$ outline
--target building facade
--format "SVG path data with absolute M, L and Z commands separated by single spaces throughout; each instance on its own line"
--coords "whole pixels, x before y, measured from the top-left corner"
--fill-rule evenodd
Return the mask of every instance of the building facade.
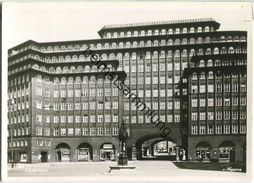
M 170 141 L 177 145 L 175 149 L 177 160 L 180 152 L 185 152 L 187 160 L 197 160 L 201 156 L 203 160 L 219 159 L 221 147 L 234 147 L 234 157 L 230 156 L 232 161 L 244 161 L 244 156 L 246 137 L 246 119 L 242 119 L 240 115 L 246 114 L 246 106 L 240 104 L 244 97 L 246 102 L 246 63 L 247 31 L 218 31 L 220 24 L 212 19 L 196 19 L 173 21 L 104 26 L 99 32 L 101 39 L 58 42 L 49 42 L 39 43 L 31 40 L 9 49 L 8 89 L 9 97 L 9 154 L 14 151 L 16 162 L 67 161 L 92 161 L 114 160 L 119 150 L 119 142 L 117 138 L 119 123 L 124 119 L 129 130 L 129 138 L 127 142 L 127 152 L 129 159 L 141 159 L 144 153 L 143 144 L 155 144 L 151 142 Z M 162 139 L 160 131 L 151 124 L 151 119 L 142 113 L 134 103 L 119 90 L 100 72 L 101 70 L 92 64 L 89 57 L 85 57 L 83 53 L 88 47 L 96 54 L 111 68 L 112 72 L 118 73 L 132 92 L 137 95 L 156 115 L 172 132 Z M 207 79 L 201 80 L 192 80 L 192 73 L 204 71 L 204 68 L 213 71 L 224 72 L 228 67 L 241 68 L 237 75 L 233 71 L 226 76 L 222 75 L 221 79 L 208 80 L 209 72 L 204 74 Z M 229 99 L 230 105 L 215 106 L 216 95 L 220 96 L 220 100 Z M 195 81 L 197 90 L 201 90 L 199 82 L 203 82 L 202 89 L 202 94 L 192 94 L 192 85 Z M 233 97 L 238 97 L 239 103 L 238 109 L 232 105 Z M 217 110 L 225 114 L 228 118 L 216 118 Z M 221 94 L 215 91 L 217 82 L 221 84 L 222 90 Z M 192 98 L 197 100 L 199 106 L 195 108 L 191 106 Z M 221 159 L 230 159 L 226 152 L 231 149 L 225 149 L 225 153 L 221 155 Z M 232 90 L 236 79 L 238 82 L 238 93 Z M 224 91 L 224 85 L 228 84 L 228 80 L 230 80 L 229 92 Z M 201 59 L 204 63 L 204 67 L 200 68 L 198 64 Z M 216 133 L 217 125 L 220 125 L 221 133 Z M 211 102 L 210 96 L 214 101 L 214 106 L 208 106 Z M 239 88 L 245 84 L 245 91 Z M 198 116 L 196 122 L 192 114 Z M 210 139 L 216 139 L 212 145 Z M 212 77 L 217 78 L 214 72 Z M 207 92 L 213 89 L 214 93 Z M 193 130 L 198 134 L 192 134 Z

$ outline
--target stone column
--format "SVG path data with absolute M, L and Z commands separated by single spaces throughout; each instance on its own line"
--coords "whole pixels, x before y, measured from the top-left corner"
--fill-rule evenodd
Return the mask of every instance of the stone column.
M 77 158 L 77 149 L 71 149 L 71 162 L 77 162 L 78 161 Z
M 135 146 L 132 146 L 132 160 L 137 160 L 137 150 Z
M 175 147 L 176 151 L 176 161 L 179 161 L 179 146 L 177 146 Z

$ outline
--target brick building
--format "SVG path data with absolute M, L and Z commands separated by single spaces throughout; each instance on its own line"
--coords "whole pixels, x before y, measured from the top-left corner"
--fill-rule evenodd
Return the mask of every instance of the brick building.
M 145 149 L 153 150 L 153 145 L 157 142 L 165 141 L 161 136 L 160 131 L 150 123 L 151 119 L 145 115 L 107 79 L 102 74 L 99 69 L 92 65 L 91 61 L 81 53 L 89 47 L 96 54 L 115 72 L 125 80 L 125 84 L 150 108 L 155 111 L 156 116 L 172 130 L 165 139 L 175 143 L 176 159 L 179 159 L 179 152 L 184 152 L 188 160 L 195 160 L 201 155 L 204 160 L 220 158 L 214 154 L 225 151 L 220 157 L 226 161 L 243 161 L 244 157 L 246 137 L 246 119 L 240 118 L 246 110 L 243 97 L 246 102 L 246 59 L 247 35 L 246 31 L 218 31 L 220 24 L 211 18 L 205 19 L 183 20 L 105 26 L 98 32 L 102 39 L 39 43 L 31 40 L 9 49 L 8 67 L 9 81 L 8 87 L 9 99 L 9 158 L 13 149 L 16 162 L 61 161 L 114 160 L 119 150 L 119 143 L 117 137 L 119 125 L 123 118 L 129 130 L 129 138 L 127 142 L 127 154 L 130 159 L 142 159 L 144 152 L 143 144 L 149 144 Z M 229 100 L 230 106 L 208 106 L 212 97 L 215 103 L 217 95 Z M 216 120 L 216 112 L 219 108 L 229 118 Z M 221 84 L 222 93 L 210 92 L 212 83 L 215 91 L 217 82 Z M 205 71 L 204 78 L 193 80 L 192 74 Z M 202 93 L 192 93 L 192 85 L 195 81 L 197 87 Z M 239 97 L 239 106 L 232 106 L 233 97 Z M 191 107 L 192 98 L 197 100 L 198 108 Z M 230 90 L 238 80 L 238 92 Z M 226 155 L 228 150 L 234 150 L 234 157 Z M 215 72 L 212 80 L 208 79 L 210 70 Z M 222 76 L 215 80 L 217 72 L 223 72 Z M 223 132 L 216 134 L 217 124 Z M 240 68 L 235 70 L 240 73 L 234 73 L 229 67 Z M 224 87 L 226 83 L 230 91 L 224 92 Z M 235 120 L 235 111 L 238 111 L 238 118 Z M 192 117 L 192 113 L 198 117 L 196 121 Z M 197 65 L 201 59 L 204 66 Z M 245 85 L 245 91 L 241 90 L 241 85 Z M 230 70 L 229 76 L 223 73 Z M 221 147 L 232 147 L 227 149 Z M 202 87 L 198 82 L 203 83 Z M 214 130 L 210 130 L 211 125 Z

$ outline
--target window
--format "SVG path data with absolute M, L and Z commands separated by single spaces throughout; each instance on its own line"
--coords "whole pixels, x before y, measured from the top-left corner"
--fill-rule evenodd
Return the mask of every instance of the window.
M 68 128 L 68 136 L 72 136 L 74 133 L 73 128 Z
M 238 119 L 238 111 L 232 111 L 232 119 Z
M 224 134 L 229 134 L 230 132 L 230 125 L 224 125 Z
M 61 97 L 66 97 L 66 90 L 61 90 L 61 91 L 60 94 L 61 92 Z
M 204 125 L 200 125 L 199 132 L 201 134 L 205 134 L 206 133 L 206 129 Z
M 198 89 L 197 85 L 192 85 L 192 93 L 197 93 Z
M 68 115 L 68 123 L 73 123 L 73 116 L 72 115 Z
M 38 146 L 42 147 L 43 145 L 43 140 L 40 139 L 36 141 L 37 146 Z
M 229 98 L 225 98 L 224 101 L 224 105 L 226 106 L 230 106 L 230 99 Z
M 113 117 L 113 122 L 118 122 L 118 115 L 114 114 Z
M 198 126 L 191 126 L 191 134 L 197 134 L 198 132 Z
M 243 106 L 247 105 L 246 104 L 246 97 L 241 97 L 240 100 L 240 104 Z
M 238 83 L 234 83 L 232 87 L 233 87 L 232 90 L 234 92 L 238 92 Z
M 132 116 L 131 118 L 131 120 L 132 118 L 131 123 L 136 123 L 136 116 Z
M 41 123 L 42 121 L 42 115 L 40 114 L 36 114 L 36 121 L 37 123 Z M 19 123 L 21 121 L 18 121 L 18 122 Z M 20 118 L 18 118 L 19 120 L 20 120 Z
M 246 90 L 246 85 L 245 84 L 241 84 L 241 89 L 240 87 L 241 91 L 241 92 L 245 92 Z
M 167 105 L 167 109 L 172 109 L 172 105 L 173 103 L 172 102 L 168 102 Z
M 110 135 L 111 133 L 111 128 L 105 128 L 104 131 L 105 131 L 105 135 Z
M 208 112 L 208 120 L 213 120 L 214 118 L 214 113 L 212 112 Z
M 224 118 L 225 120 L 229 120 L 230 118 L 230 111 L 224 111 Z
M 54 116 L 53 119 L 54 124 L 55 123 L 59 123 L 59 116 Z
M 84 136 L 88 136 L 89 135 L 89 131 L 88 128 L 82 128 L 83 134 Z
M 206 88 L 205 85 L 200 85 L 200 93 L 205 93 L 206 92 Z
M 216 106 L 222 106 L 222 98 L 216 98 Z
M 118 135 L 118 127 L 113 127 L 113 135 Z
M 46 127 L 44 130 L 44 135 L 46 136 L 50 136 L 50 128 Z
M 216 92 L 222 92 L 222 84 L 216 84 Z
M 111 120 L 111 116 L 109 115 L 105 115 L 105 122 L 108 122 L 108 124 Z
M 240 133 L 245 134 L 246 132 L 246 125 L 240 125 Z
M 246 111 L 240 111 L 240 119 L 246 119 Z
M 61 119 L 61 123 L 66 123 L 66 116 L 63 115 L 59 118 Z
M 87 115 L 83 115 L 83 123 L 88 123 L 88 116 Z
M 224 84 L 224 91 L 226 92 L 230 92 L 230 84 Z
M 209 125 L 208 128 L 208 134 L 213 134 L 214 132 L 214 127 L 211 125 Z
M 197 107 L 197 99 L 192 99 L 192 107 Z
M 214 99 L 212 98 L 208 98 L 208 105 L 209 107 L 214 106 Z
M 96 135 L 96 128 L 92 127 L 94 128 L 90 128 L 90 135 L 92 136 Z
M 200 112 L 200 120 L 205 120 L 206 119 L 206 115 L 205 112 Z
M 50 97 L 50 89 L 45 89 L 45 97 Z
M 54 128 L 53 131 L 53 136 L 58 136 L 59 134 L 59 128 Z
M 197 112 L 192 112 L 191 119 L 192 117 L 192 121 L 197 121 Z
M 76 123 L 80 123 L 81 121 L 81 116 L 80 115 L 76 115 L 75 117 L 75 121 Z
M 222 120 L 222 111 L 216 111 L 216 120 Z
M 178 122 L 180 122 L 180 115 L 175 115 L 175 120 L 176 124 Z
M 205 107 L 206 105 L 206 99 L 200 99 L 200 107 Z
M 221 134 L 222 132 L 222 125 L 216 125 L 216 134 Z
M 36 135 L 42 135 L 42 127 L 36 127 Z
M 208 85 L 208 92 L 211 92 L 211 94 L 214 90 L 214 85 Z
M 143 123 L 143 116 L 139 116 L 138 119 L 138 123 Z
M 81 108 L 81 104 L 79 103 L 75 103 L 75 110 L 80 110 Z
M 66 129 L 65 128 L 61 128 L 61 136 L 65 136 L 66 134 Z
M 232 104 L 233 106 L 237 106 L 238 104 L 238 97 L 233 97 L 232 100 Z
M 103 135 L 103 128 L 99 127 L 97 129 L 97 135 L 101 135 L 99 136 Z

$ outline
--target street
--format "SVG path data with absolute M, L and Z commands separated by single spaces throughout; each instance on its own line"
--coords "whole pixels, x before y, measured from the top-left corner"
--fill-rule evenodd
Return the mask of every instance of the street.
M 8 176 L 13 177 L 20 177 L 24 176 L 33 177 L 33 176 L 40 177 L 65 177 L 69 176 L 74 177 L 93 177 L 122 176 L 135 177 L 139 176 L 152 177 L 174 177 L 181 176 L 179 177 L 202 176 L 219 176 L 217 175 L 225 176 L 229 176 L 244 177 L 245 173 L 230 172 L 218 171 L 194 170 L 181 169 L 175 166 L 173 162 L 169 161 L 132 161 L 127 164 L 137 167 L 135 170 L 120 170 L 122 171 L 115 170 L 109 173 L 109 166 L 115 166 L 117 162 L 83 162 L 61 163 L 54 163 L 32 164 L 21 164 L 15 165 L 15 168 L 8 167 Z

